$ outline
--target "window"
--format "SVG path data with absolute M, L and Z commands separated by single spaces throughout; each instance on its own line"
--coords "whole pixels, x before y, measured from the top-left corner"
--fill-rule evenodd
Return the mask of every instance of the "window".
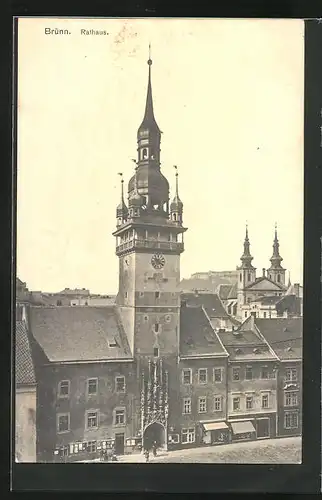
M 159 349 L 158 347 L 154 347 L 153 352 L 153 356 L 155 357 L 159 357 Z
M 118 376 L 115 378 L 115 382 L 116 392 L 120 392 L 124 393 L 125 391 L 125 377 L 123 376 Z
M 183 403 L 183 414 L 190 414 L 191 412 L 191 398 L 184 398 Z
M 298 403 L 298 393 L 293 391 L 294 392 L 289 391 L 291 392 L 285 392 L 285 406 L 296 406 Z
M 242 275 L 241 273 L 239 277 L 241 283 L 242 280 Z
M 90 410 L 86 412 L 86 428 L 88 429 L 97 428 L 98 426 L 98 411 L 96 410 Z
M 286 412 L 284 416 L 284 427 L 288 429 L 295 428 L 299 427 L 298 426 L 298 413 L 296 412 Z
M 207 369 L 201 368 L 198 371 L 198 380 L 199 384 L 206 384 L 207 382 Z
M 297 372 L 296 368 L 287 368 L 286 371 L 286 381 L 297 381 Z
M 57 432 L 59 433 L 68 432 L 70 429 L 70 415 L 69 413 L 65 413 L 63 414 L 58 414 L 57 417 Z
M 126 291 L 125 293 L 125 298 L 129 297 L 128 296 L 128 293 Z
M 68 456 L 69 454 L 69 447 L 67 446 L 62 446 L 64 447 L 60 448 L 59 453 L 60 456 Z
M 269 378 L 269 374 L 268 367 L 264 366 L 261 369 L 261 379 L 267 379 Z
M 234 368 L 233 369 L 233 380 L 235 381 L 239 381 L 240 379 L 240 368 L 238 367 Z
M 96 451 L 96 441 L 90 441 L 88 442 L 87 443 L 87 452 L 91 453 L 95 453 Z
M 269 395 L 267 394 L 263 394 L 261 398 L 261 407 L 264 408 L 269 408 Z
M 173 434 L 169 435 L 169 442 L 172 443 L 179 443 L 179 434 Z
M 233 400 L 233 410 L 235 411 L 240 409 L 240 397 L 234 397 Z
M 139 296 L 142 297 L 144 296 L 144 292 L 139 292 Z
M 195 428 L 190 428 L 186 429 L 182 429 L 181 438 L 183 444 L 186 443 L 191 443 L 195 442 Z
M 125 425 L 125 409 L 115 409 L 114 416 L 114 425 Z
M 244 314 L 245 318 L 247 317 L 247 312 L 246 310 Z
M 154 330 L 157 334 L 159 331 L 159 324 L 157 323 L 156 322 L 154 326 Z
M 97 378 L 90 378 L 92 379 L 88 379 L 87 384 L 87 391 L 88 395 L 93 395 L 97 394 L 97 388 L 98 382 Z
M 222 368 L 214 368 L 214 382 L 222 382 Z
M 253 379 L 253 375 L 252 368 L 251 366 L 246 366 L 245 376 L 246 380 L 251 380 Z
M 246 396 L 246 409 L 252 409 L 253 407 L 253 397 L 251 396 Z
M 198 402 L 198 412 L 201 413 L 205 413 L 207 410 L 207 406 L 206 397 L 199 397 Z
M 217 412 L 222 411 L 222 396 L 215 396 L 214 399 L 214 411 Z
M 58 385 L 58 396 L 61 398 L 65 398 L 69 397 L 70 389 L 70 381 L 68 380 L 62 380 L 64 381 L 60 381 Z
M 157 300 L 160 296 L 160 293 L 161 292 L 157 291 L 155 293 L 155 297 Z
M 183 384 L 188 385 L 192 383 L 192 374 L 191 369 L 184 369 L 182 372 L 182 376 Z
M 170 315 L 166 315 L 165 317 L 165 321 L 169 323 L 171 320 L 171 316 Z
M 265 311 L 263 313 L 263 318 L 266 318 L 266 314 L 267 315 Z
M 248 281 L 252 280 L 251 279 L 251 275 L 252 274 L 248 273 Z
M 277 282 L 280 282 L 280 274 L 278 274 L 277 277 Z
M 148 317 L 146 314 L 144 317 L 144 321 L 147 322 L 148 321 Z

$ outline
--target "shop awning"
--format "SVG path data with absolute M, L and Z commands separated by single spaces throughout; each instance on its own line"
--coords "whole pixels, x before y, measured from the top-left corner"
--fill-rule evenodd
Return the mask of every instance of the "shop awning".
M 207 423 L 203 423 L 203 428 L 204 426 L 205 431 L 219 430 L 228 428 L 227 424 L 224 422 L 205 422 Z
M 241 421 L 239 422 L 231 422 L 231 424 L 232 430 L 234 434 L 239 434 L 255 432 L 255 429 L 251 421 Z

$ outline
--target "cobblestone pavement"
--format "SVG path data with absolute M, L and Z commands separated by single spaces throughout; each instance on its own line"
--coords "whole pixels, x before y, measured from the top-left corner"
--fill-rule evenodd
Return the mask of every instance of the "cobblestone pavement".
M 160 451 L 156 457 L 150 456 L 150 463 L 251 463 L 288 463 L 290 464 L 301 463 L 301 437 L 291 437 L 287 438 L 271 439 L 239 443 L 233 443 L 225 445 L 178 450 L 169 452 Z M 123 456 L 118 457 L 118 462 L 135 463 L 144 463 L 145 461 L 143 454 L 135 454 L 131 455 Z

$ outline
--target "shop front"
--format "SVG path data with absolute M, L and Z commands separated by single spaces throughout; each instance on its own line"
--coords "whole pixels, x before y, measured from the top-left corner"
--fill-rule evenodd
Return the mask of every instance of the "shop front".
M 255 440 L 256 438 L 256 430 L 253 424 L 250 420 L 246 420 L 242 421 L 238 421 L 230 422 L 231 429 L 232 433 L 232 441 L 244 441 Z
M 206 422 L 202 422 L 203 432 L 203 443 L 206 444 L 213 445 L 222 444 L 226 444 L 230 442 L 230 431 L 228 425 L 224 422 L 212 421 L 212 422 L 208 421 Z

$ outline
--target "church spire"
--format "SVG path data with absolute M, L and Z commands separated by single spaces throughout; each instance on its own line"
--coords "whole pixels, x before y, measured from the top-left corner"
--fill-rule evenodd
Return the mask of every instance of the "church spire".
M 151 46 L 149 43 L 149 58 L 147 62 L 148 66 L 148 82 L 146 99 L 145 112 L 143 120 L 139 128 L 138 133 L 138 139 L 140 136 L 140 132 L 145 131 L 149 134 L 153 132 L 160 135 L 160 130 L 155 119 L 154 113 L 152 92 L 151 73 L 152 60 L 151 57 Z
M 271 264 L 271 265 L 270 269 L 274 269 L 281 268 L 281 263 L 283 259 L 280 255 L 279 252 L 279 243 L 277 233 L 277 223 L 275 223 L 275 232 L 273 244 L 273 254 L 270 260 Z
M 253 267 L 251 263 L 253 259 L 253 258 L 250 253 L 250 244 L 248 232 L 248 225 L 246 222 L 246 230 L 244 244 L 244 251 L 242 257 L 241 255 L 242 267 L 244 268 L 249 267 L 247 268 L 251 268 Z

